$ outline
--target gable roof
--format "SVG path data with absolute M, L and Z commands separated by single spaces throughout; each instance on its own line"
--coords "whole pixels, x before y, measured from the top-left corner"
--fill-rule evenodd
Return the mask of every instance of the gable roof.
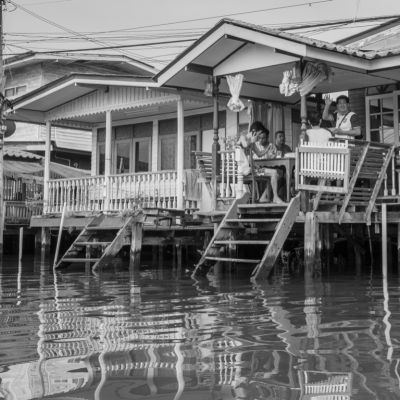
M 300 96 L 285 97 L 279 93 L 279 85 L 282 80 L 283 72 L 291 67 L 295 61 L 323 61 L 335 72 L 333 82 L 323 81 L 314 91 L 324 93 L 395 83 L 400 80 L 400 50 L 366 51 L 274 29 L 229 19 L 223 19 L 177 57 L 154 77 L 161 86 L 202 90 L 207 75 L 221 77 L 220 93 L 229 95 L 229 89 L 225 80 L 226 75 L 244 73 L 244 81 L 241 94 L 245 97 L 288 103 L 296 103 Z
M 4 61 L 4 67 L 7 69 L 12 69 L 35 64 L 46 61 L 51 62 L 80 62 L 97 63 L 111 67 L 119 66 L 118 68 L 128 73 L 153 76 L 158 70 L 151 65 L 123 55 L 119 55 L 72 52 L 52 53 L 28 52 L 15 56 L 6 58 Z

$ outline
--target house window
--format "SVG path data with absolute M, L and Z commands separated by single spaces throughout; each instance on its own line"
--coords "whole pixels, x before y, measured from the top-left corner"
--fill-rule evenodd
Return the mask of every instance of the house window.
M 99 176 L 100 175 L 104 175 L 105 171 L 105 145 L 104 143 L 100 143 L 98 146 L 98 164 L 97 168 Z
M 146 172 L 150 171 L 151 159 L 151 154 L 150 150 L 151 148 L 150 139 L 142 139 L 140 140 L 134 140 L 134 164 L 135 168 L 134 169 L 135 172 Z
M 19 86 L 8 88 L 5 89 L 5 94 L 6 98 L 8 98 L 20 96 L 25 93 L 27 92 L 27 86 L 25 85 L 21 85 L 23 86 Z
M 196 161 L 195 156 L 193 152 L 199 149 L 200 137 L 200 136 L 199 132 L 189 132 L 184 134 L 184 169 L 196 169 Z
M 117 141 L 115 145 L 114 167 L 114 171 L 119 174 L 126 173 L 130 172 L 130 162 L 131 144 L 131 140 L 124 140 L 122 141 Z
M 176 135 L 164 135 L 159 138 L 160 156 L 160 170 L 176 170 Z
M 128 139 L 116 141 L 114 151 L 113 163 L 114 167 L 113 171 L 118 174 L 125 173 L 131 173 L 146 172 L 150 171 L 151 161 L 151 145 L 150 138 L 141 138 L 139 139 Z
M 400 111 L 399 107 L 400 97 L 400 91 L 394 91 L 396 92 L 383 94 L 368 96 L 366 98 L 367 108 L 366 106 L 367 116 L 367 140 L 384 143 L 395 144 L 399 144 L 399 125 Z

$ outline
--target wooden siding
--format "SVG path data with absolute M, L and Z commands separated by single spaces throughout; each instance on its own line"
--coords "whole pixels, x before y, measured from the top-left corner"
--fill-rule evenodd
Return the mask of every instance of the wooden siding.
M 177 101 L 180 96 L 157 90 L 146 90 L 146 88 L 116 87 L 112 87 L 108 92 L 96 91 L 61 106 L 55 108 L 46 114 L 46 118 L 50 120 L 56 120 L 88 115 L 110 111 L 122 110 L 132 108 L 137 108 Z

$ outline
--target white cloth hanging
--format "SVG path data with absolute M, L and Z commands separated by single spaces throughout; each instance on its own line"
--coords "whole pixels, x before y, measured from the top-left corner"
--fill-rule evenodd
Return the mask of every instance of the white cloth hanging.
M 229 88 L 230 89 L 231 97 L 227 105 L 230 110 L 235 112 L 239 112 L 243 110 L 245 106 L 239 97 L 242 86 L 243 80 L 243 75 L 241 74 L 237 74 L 235 75 L 230 75 L 226 77 Z

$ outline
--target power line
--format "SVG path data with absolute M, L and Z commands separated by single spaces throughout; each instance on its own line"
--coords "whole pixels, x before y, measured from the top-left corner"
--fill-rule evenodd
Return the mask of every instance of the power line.
M 336 1 L 334 0 L 319 0 L 315 1 L 312 1 L 288 5 L 256 10 L 226 14 L 218 15 L 214 16 L 191 19 L 174 21 L 174 22 L 161 23 L 157 24 L 146 25 L 133 28 L 127 28 L 114 31 L 117 32 L 123 32 L 135 30 L 139 29 L 156 27 L 172 25 L 183 23 L 191 22 L 195 22 L 213 19 L 221 18 L 230 17 L 249 14 L 259 13 L 261 12 L 272 11 L 291 8 L 306 6 L 310 6 L 314 4 L 324 3 L 329 2 Z
M 88 36 L 84 34 L 81 34 L 63 26 L 55 22 L 43 17 L 36 13 L 16 3 L 12 0 L 4 0 L 16 7 L 22 10 L 32 16 L 40 20 L 58 28 L 71 34 L 74 36 L 79 36 L 93 43 L 99 44 L 104 47 L 104 43 L 95 39 L 93 39 Z

